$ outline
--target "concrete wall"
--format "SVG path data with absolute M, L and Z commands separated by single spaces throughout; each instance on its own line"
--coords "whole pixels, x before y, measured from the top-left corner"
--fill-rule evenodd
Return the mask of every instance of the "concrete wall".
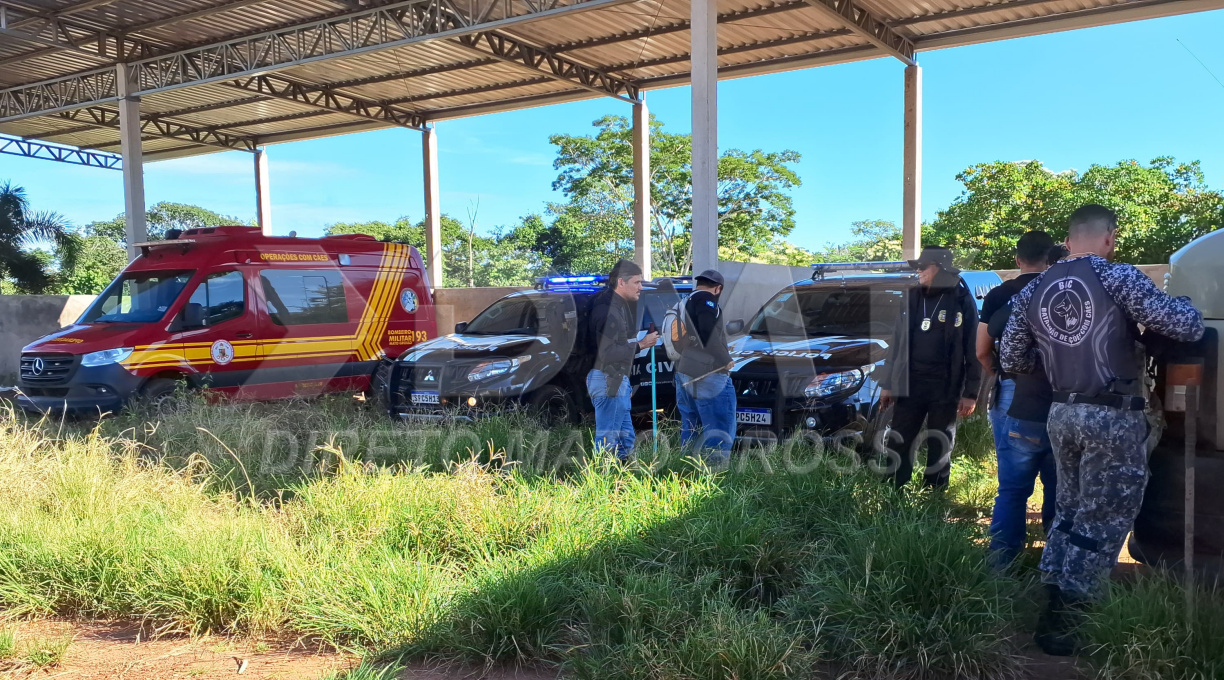
M 93 300 L 95 296 L 81 295 L 66 296 L 44 295 L 0 295 L 0 382 L 6 383 L 15 377 L 19 369 L 20 348 L 40 337 L 75 322 Z
M 488 288 L 440 288 L 435 290 L 434 300 L 436 311 L 437 325 L 439 336 L 452 333 L 457 322 L 469 322 L 477 314 L 502 297 L 516 291 L 529 290 L 524 287 L 492 287 Z

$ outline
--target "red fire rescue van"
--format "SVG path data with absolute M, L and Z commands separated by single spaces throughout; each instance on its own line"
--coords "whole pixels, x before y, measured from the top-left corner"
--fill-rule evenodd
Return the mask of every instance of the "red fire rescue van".
M 421 256 L 415 248 L 359 235 L 332 236 L 319 239 L 265 236 L 252 227 L 231 226 L 188 230 L 168 240 L 137 244 L 141 253 L 95 301 L 75 324 L 35 341 L 21 350 L 19 405 L 29 411 L 115 412 L 135 396 L 159 402 L 182 383 L 244 399 L 272 399 L 329 392 L 366 390 L 381 355 L 397 356 L 410 346 L 436 336 L 436 320 Z

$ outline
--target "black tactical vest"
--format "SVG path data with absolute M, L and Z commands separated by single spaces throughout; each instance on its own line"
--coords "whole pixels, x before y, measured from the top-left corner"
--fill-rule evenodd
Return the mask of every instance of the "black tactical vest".
M 1138 371 L 1133 326 L 1100 281 L 1088 256 L 1054 264 L 1048 269 L 1032 296 L 1027 312 L 1029 322 L 1042 354 L 1045 368 L 1050 384 L 1055 391 L 1080 393 L 1093 396 L 1105 393 L 1138 394 Z

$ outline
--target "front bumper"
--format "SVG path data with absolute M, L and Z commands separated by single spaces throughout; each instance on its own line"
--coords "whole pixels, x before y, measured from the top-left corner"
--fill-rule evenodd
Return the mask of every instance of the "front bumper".
M 68 413 L 92 415 L 118 412 L 143 384 L 143 379 L 133 374 L 117 363 L 104 366 L 90 367 L 78 366 L 66 380 L 51 382 L 35 382 L 24 378 L 20 381 L 17 405 L 28 413 L 43 414 Z

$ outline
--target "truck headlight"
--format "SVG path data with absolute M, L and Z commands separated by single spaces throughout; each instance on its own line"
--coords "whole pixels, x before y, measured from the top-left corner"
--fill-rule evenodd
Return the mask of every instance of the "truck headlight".
M 81 366 L 86 367 L 93 367 L 107 365 L 121 362 L 127 359 L 133 353 L 133 348 L 119 348 L 103 350 L 89 353 L 84 355 L 81 360 Z
M 511 359 L 506 359 L 483 362 L 473 367 L 469 372 L 467 376 L 467 381 L 474 382 L 510 373 L 529 360 L 531 356 L 522 356 Z
M 872 372 L 875 368 L 875 364 L 855 369 L 839 372 L 818 374 L 805 389 L 805 396 L 809 398 L 816 398 L 827 397 L 841 393 L 856 390 L 862 385 L 866 375 Z

